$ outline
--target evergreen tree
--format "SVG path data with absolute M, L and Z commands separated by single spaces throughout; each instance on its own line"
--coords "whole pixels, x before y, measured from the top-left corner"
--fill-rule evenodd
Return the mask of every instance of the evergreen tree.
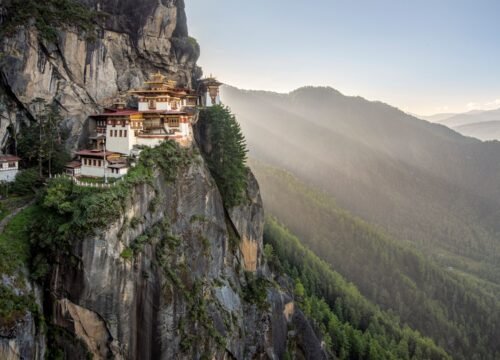
M 56 104 L 48 104 L 42 99 L 38 98 L 33 101 L 36 108 L 37 106 L 36 117 L 37 122 L 24 128 L 18 139 L 17 147 L 19 155 L 23 160 L 26 167 L 38 167 L 40 177 L 60 172 L 63 170 L 65 164 L 70 158 L 64 144 L 66 134 L 61 130 L 61 126 L 63 119 Z
M 200 115 L 200 122 L 204 123 L 208 129 L 208 140 L 211 145 L 209 152 L 205 152 L 204 154 L 211 172 L 218 186 L 226 206 L 231 207 L 241 204 L 245 198 L 245 191 L 247 183 L 247 171 L 246 163 L 247 149 L 245 140 L 240 127 L 234 115 L 230 112 L 229 108 L 222 106 L 214 106 L 201 110 Z

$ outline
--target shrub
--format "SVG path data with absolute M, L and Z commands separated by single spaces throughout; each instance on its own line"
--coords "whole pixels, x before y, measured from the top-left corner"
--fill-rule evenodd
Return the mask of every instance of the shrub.
M 132 259 L 132 258 L 134 254 L 133 250 L 129 247 L 122 251 L 122 253 L 120 255 L 122 259 L 128 260 Z
M 249 303 L 256 304 L 259 308 L 264 309 L 268 307 L 267 296 L 267 289 L 270 283 L 266 279 L 260 276 L 257 276 L 250 272 L 246 272 L 245 274 L 247 285 L 243 289 L 243 299 Z
M 19 195 L 26 195 L 36 193 L 37 189 L 41 187 L 43 183 L 39 176 L 39 174 L 37 170 L 33 168 L 21 171 L 17 174 L 14 182 L 11 189 L 13 192 Z
M 0 284 L 0 328 L 8 328 L 13 326 L 17 321 L 25 316 L 28 311 L 37 314 L 38 312 L 38 307 L 33 297 L 26 295 L 18 295 L 10 288 L 4 285 Z
M 19 26 L 29 24 L 31 19 L 42 37 L 51 41 L 57 40 L 57 28 L 74 27 L 80 31 L 86 33 L 87 38 L 92 38 L 96 30 L 96 22 L 100 14 L 88 7 L 75 0 L 47 0 L 43 1 L 33 0 L 5 0 L 1 6 L 2 10 L 6 15 L 3 19 L 2 29 L 0 33 L 3 35 L 12 33 Z
M 188 150 L 180 148 L 175 142 L 167 141 L 155 148 L 146 149 L 142 152 L 138 162 L 118 184 L 109 189 L 98 189 L 75 186 L 70 179 L 63 178 L 51 180 L 39 200 L 39 205 L 43 211 L 32 221 L 30 229 L 32 236 L 32 253 L 38 255 L 36 262 L 32 262 L 32 267 L 38 267 L 37 264 L 41 264 L 40 278 L 47 273 L 46 264 L 52 264 L 57 254 L 71 255 L 71 246 L 86 237 L 92 235 L 117 220 L 124 211 L 132 189 L 139 184 L 152 184 L 156 169 L 160 170 L 167 181 L 175 180 L 177 173 L 181 167 L 189 165 L 190 159 Z M 134 253 L 140 252 L 146 243 L 157 236 L 159 227 L 154 227 L 151 231 L 141 235 L 129 246 Z M 124 255 L 129 256 L 127 251 Z

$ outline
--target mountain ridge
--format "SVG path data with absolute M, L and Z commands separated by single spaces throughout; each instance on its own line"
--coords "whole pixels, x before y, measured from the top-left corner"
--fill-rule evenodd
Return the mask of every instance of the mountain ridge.
M 484 255 L 488 265 L 474 271 L 498 283 L 500 274 L 497 262 L 492 255 L 497 250 L 496 233 L 500 230 L 495 218 L 500 212 L 500 166 L 497 160 L 500 143 L 484 143 L 477 139 L 466 137 L 444 126 L 419 119 L 387 105 L 354 97 L 344 97 L 321 88 L 302 90 L 299 97 L 265 92 L 241 92 L 234 88 L 223 88 L 225 100 L 239 118 L 247 138 L 251 156 L 273 166 L 291 171 L 302 180 L 333 195 L 343 207 L 371 223 L 381 226 L 399 239 L 412 241 L 430 250 L 435 244 L 453 256 L 479 258 Z M 304 91 L 315 94 L 304 98 Z M 466 240 L 468 244 L 466 251 L 462 245 Z M 322 93 L 318 99 L 317 92 Z

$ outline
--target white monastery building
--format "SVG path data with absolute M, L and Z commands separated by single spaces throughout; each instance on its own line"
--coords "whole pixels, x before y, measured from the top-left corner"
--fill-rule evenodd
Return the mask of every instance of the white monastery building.
M 192 143 L 193 135 L 192 124 L 196 117 L 196 107 L 201 106 L 211 106 L 220 104 L 220 97 L 219 88 L 222 84 L 212 77 L 200 81 L 199 90 L 195 91 L 187 88 L 178 87 L 175 81 L 166 79 L 162 74 L 156 73 L 141 89 L 130 91 L 130 94 L 138 99 L 138 109 L 127 109 L 125 103 L 120 100 L 114 102 L 113 108 L 106 108 L 103 113 L 92 115 L 89 122 L 90 139 L 92 150 L 82 150 L 77 153 L 81 166 L 73 162 L 66 166 L 66 173 L 75 176 L 103 177 L 106 170 L 106 176 L 113 177 L 120 177 L 127 173 L 128 169 L 127 157 L 135 153 L 137 148 L 141 146 L 155 147 L 167 139 L 175 140 L 183 146 L 188 146 Z
M 0 155 L 0 181 L 10 182 L 14 181 L 16 176 L 19 171 L 19 161 L 21 160 L 19 157 L 11 155 Z

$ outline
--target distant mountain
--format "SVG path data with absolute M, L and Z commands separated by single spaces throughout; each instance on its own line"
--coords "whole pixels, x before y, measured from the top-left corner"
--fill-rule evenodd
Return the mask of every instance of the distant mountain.
M 460 114 L 445 113 L 426 116 L 418 115 L 414 115 L 415 117 L 432 122 L 438 123 L 446 126 L 466 136 L 473 137 L 485 141 L 496 140 L 500 140 L 500 109 L 487 111 L 477 110 L 473 110 L 469 112 Z
M 302 181 L 333 196 L 339 205 L 389 233 L 400 241 L 411 243 L 443 265 L 483 281 L 500 284 L 500 243 L 497 238 L 500 231 L 500 143 L 485 143 L 459 134 L 442 125 L 420 120 L 386 104 L 368 101 L 359 97 L 348 97 L 331 88 L 305 87 L 287 94 L 256 91 L 246 91 L 226 86 L 223 90 L 223 98 L 237 115 L 247 139 L 252 157 L 291 172 Z
M 420 119 L 426 120 L 432 122 L 440 122 L 450 118 L 457 115 L 459 115 L 455 113 L 440 113 L 431 115 L 427 115 L 409 114 Z
M 496 121 L 500 121 L 500 108 L 495 110 L 485 111 L 474 111 L 462 114 L 458 114 L 454 116 L 447 118 L 439 123 L 455 129 L 460 126 L 471 124 L 475 124 L 485 122 Z
M 500 140 L 500 116 L 498 120 L 487 121 L 462 125 L 456 127 L 453 129 L 464 135 L 474 137 L 484 141 L 495 140 Z

